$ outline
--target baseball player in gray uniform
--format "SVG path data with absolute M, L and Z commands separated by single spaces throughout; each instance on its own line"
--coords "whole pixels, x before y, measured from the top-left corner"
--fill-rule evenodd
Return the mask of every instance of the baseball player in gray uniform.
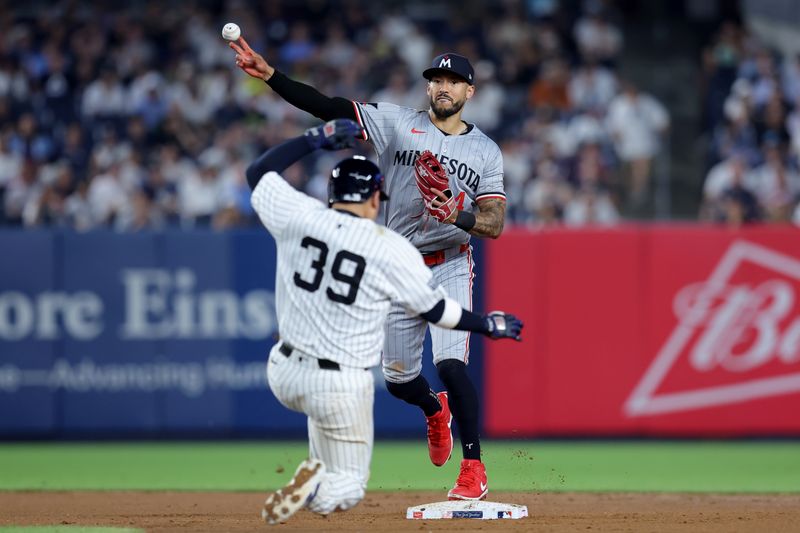
M 391 199 L 382 211 L 381 221 L 411 241 L 423 255 L 425 262 L 433 271 L 435 280 L 462 306 L 471 309 L 474 268 L 469 240 L 471 236 L 497 238 L 502 232 L 505 214 L 502 156 L 498 146 L 476 127 L 461 120 L 463 105 L 474 95 L 473 70 L 467 58 L 453 53 L 437 56 L 423 75 L 428 81 L 429 110 L 420 111 L 386 103 L 361 103 L 338 97 L 329 98 L 310 86 L 290 79 L 269 65 L 243 38 L 229 44 L 236 53 L 236 64 L 249 75 L 263 80 L 287 102 L 324 120 L 347 118 L 356 120 L 364 129 L 363 138 L 372 142 L 386 176 L 386 187 Z M 427 323 L 416 316 L 409 316 L 399 304 L 390 311 L 383 354 L 383 370 L 388 389 L 393 395 L 421 408 L 427 417 L 429 458 L 437 466 L 444 465 L 451 456 L 453 441 L 450 425 L 454 415 L 459 429 L 463 458 L 459 475 L 448 499 L 484 500 L 488 493 L 488 480 L 481 458 L 478 423 L 479 403 L 477 393 L 466 371 L 469 355 L 469 333 L 431 328 L 434 363 L 447 392 L 434 393 L 422 374 L 422 347 Z M 433 190 L 434 197 L 426 197 L 418 188 L 420 156 L 430 150 L 449 183 L 449 191 Z
M 480 316 L 464 309 L 437 284 L 418 250 L 399 234 L 375 223 L 381 201 L 390 199 L 383 189 L 384 178 L 377 166 L 359 155 L 342 161 L 330 173 L 328 206 L 292 188 L 279 174 L 291 164 L 317 148 L 333 150 L 352 146 L 364 130 L 353 121 L 341 119 L 310 129 L 303 135 L 272 148 L 247 168 L 247 181 L 253 190 L 252 206 L 277 243 L 276 303 L 280 340 L 270 352 L 266 375 L 271 389 L 282 405 L 308 415 L 309 458 L 300 464 L 289 484 L 267 496 L 261 516 L 270 524 L 282 522 L 304 506 L 321 515 L 353 507 L 363 498 L 367 483 L 373 442 L 373 405 L 374 385 L 370 369 L 379 363 L 384 336 L 384 324 L 392 305 L 401 305 L 406 312 L 444 328 L 478 332 L 493 338 L 519 338 L 523 324 L 512 315 L 498 312 Z

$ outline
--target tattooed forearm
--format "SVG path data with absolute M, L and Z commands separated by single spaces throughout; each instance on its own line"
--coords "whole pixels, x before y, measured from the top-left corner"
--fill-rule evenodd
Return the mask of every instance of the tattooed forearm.
M 506 205 L 505 201 L 497 198 L 493 198 L 479 201 L 478 204 L 480 211 L 475 213 L 476 217 L 476 223 L 469 233 L 477 237 L 498 238 L 502 232 L 504 225 Z

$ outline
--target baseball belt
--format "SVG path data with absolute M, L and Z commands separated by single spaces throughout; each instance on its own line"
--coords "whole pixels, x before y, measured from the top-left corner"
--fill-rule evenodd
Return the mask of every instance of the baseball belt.
M 423 252 L 422 255 L 426 266 L 435 266 L 444 263 L 447 259 L 465 252 L 469 249 L 469 243 L 461 244 L 457 249 L 457 252 L 453 253 L 457 248 L 452 248 L 444 249 L 432 252 Z M 451 255 L 447 255 L 449 251 Z
M 320 369 L 339 371 L 341 370 L 340 364 L 334 361 L 327 359 L 315 358 Z M 283 342 L 279 348 L 279 352 L 288 358 L 296 349 L 287 343 Z M 300 357 L 301 362 L 303 357 Z M 369 370 L 367 367 L 365 370 Z
M 340 370 L 342 369 L 336 361 L 332 361 L 329 359 L 317 359 L 317 363 L 321 369 L 326 370 Z M 284 342 L 278 350 L 280 352 L 287 357 L 291 355 L 295 348 Z

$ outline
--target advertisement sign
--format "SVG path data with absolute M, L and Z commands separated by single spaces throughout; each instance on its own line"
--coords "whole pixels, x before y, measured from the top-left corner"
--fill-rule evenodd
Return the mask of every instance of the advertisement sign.
M 703 436 L 800 434 L 800 327 L 800 231 L 794 228 L 755 228 L 734 232 L 724 229 L 696 227 L 628 228 L 571 232 L 512 233 L 490 244 L 486 254 L 493 283 L 486 296 L 491 308 L 515 309 L 526 319 L 525 342 L 511 347 L 491 342 L 486 355 L 487 433 L 496 436 L 550 435 L 618 435 Z M 522 278 L 520 264 L 530 265 L 530 276 Z M 514 256 L 513 265 L 503 259 Z
M 5 253 L 0 265 L 0 435 L 14 438 L 83 437 L 238 436 L 302 437 L 307 429 L 305 416 L 288 410 L 279 404 L 266 385 L 266 361 L 270 349 L 278 339 L 274 292 L 276 257 L 275 241 L 263 230 L 226 232 L 178 231 L 121 234 L 101 231 L 85 233 L 44 231 L 0 231 L 0 247 Z M 376 434 L 394 436 L 425 435 L 424 419 L 420 411 L 390 396 L 376 369 Z M 436 384 L 431 364 L 425 370 Z

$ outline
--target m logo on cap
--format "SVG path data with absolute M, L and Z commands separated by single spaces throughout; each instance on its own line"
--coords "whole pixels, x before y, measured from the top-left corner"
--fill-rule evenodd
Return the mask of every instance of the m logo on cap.
M 458 75 L 471 85 L 473 82 L 473 69 L 468 59 L 455 53 L 444 53 L 434 58 L 431 63 L 431 67 L 422 72 L 423 77 L 430 82 L 433 76 L 441 75 L 443 71 Z

